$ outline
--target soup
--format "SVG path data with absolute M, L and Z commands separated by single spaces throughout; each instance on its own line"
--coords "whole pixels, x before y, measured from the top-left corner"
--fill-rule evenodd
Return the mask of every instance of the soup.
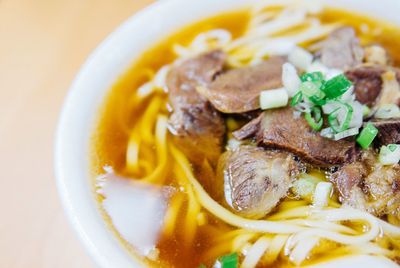
M 98 126 L 93 136 L 93 175 L 99 203 L 105 219 L 126 248 L 151 267 L 286 267 L 314 264 L 341 256 L 365 254 L 384 257 L 396 261 L 399 255 L 400 179 L 400 111 L 398 107 L 400 71 L 395 67 L 399 61 L 400 30 L 393 26 L 345 11 L 292 4 L 288 6 L 262 6 L 210 18 L 187 27 L 151 48 L 115 83 L 104 104 Z

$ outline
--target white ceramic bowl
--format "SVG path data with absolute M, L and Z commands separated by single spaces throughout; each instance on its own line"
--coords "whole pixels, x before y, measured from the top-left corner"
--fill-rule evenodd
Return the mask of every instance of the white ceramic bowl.
M 224 11 L 237 9 L 258 1 L 256 0 L 166 0 L 157 2 L 130 18 L 104 41 L 91 55 L 81 69 L 75 80 L 65 101 L 60 120 L 56 138 L 55 157 L 55 168 L 59 192 L 67 215 L 82 242 L 96 263 L 101 267 L 123 268 L 128 267 L 137 267 L 141 265 L 123 247 L 119 241 L 114 237 L 99 213 L 89 175 L 89 138 L 94 128 L 95 119 L 97 119 L 99 107 L 106 93 L 119 76 L 138 58 L 143 51 L 169 34 L 177 31 L 184 25 Z M 400 0 L 325 0 L 328 5 L 354 10 L 391 21 L 400 25 Z M 383 260 L 365 256 L 359 256 L 354 258 L 338 260 L 323 267 L 382 267 L 386 264 L 389 268 L 393 265 Z

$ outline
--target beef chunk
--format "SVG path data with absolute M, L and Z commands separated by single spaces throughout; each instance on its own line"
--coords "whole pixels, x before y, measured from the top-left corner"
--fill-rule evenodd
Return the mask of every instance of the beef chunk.
M 277 109 L 266 111 L 260 115 L 260 117 L 252 121 L 239 130 L 233 133 L 238 140 L 254 137 L 259 144 L 267 147 L 281 149 L 288 151 L 299 156 L 309 163 L 322 166 L 337 165 L 352 162 L 355 158 L 357 153 L 354 141 L 343 140 L 337 141 L 322 137 L 319 133 L 312 130 L 307 122 L 303 117 L 295 118 L 293 114 L 293 110 L 288 108 Z
M 364 65 L 348 70 L 345 74 L 349 80 L 350 80 L 354 83 L 356 99 L 361 103 L 371 107 L 375 105 L 378 106 L 384 104 L 389 104 L 391 103 L 400 104 L 400 89 L 399 85 L 400 77 L 400 69 L 391 67 L 379 65 Z
M 365 104 L 371 107 L 375 104 L 382 90 L 383 84 L 382 78 L 382 74 L 386 71 L 384 66 L 375 65 L 371 66 L 362 66 L 350 70 L 345 73 L 348 79 L 354 83 L 354 91 L 357 99 L 360 103 Z
M 224 113 L 242 113 L 259 109 L 259 96 L 261 91 L 271 89 L 282 87 L 282 66 L 285 62 L 284 57 L 273 57 L 268 60 L 254 66 L 247 67 L 230 70 L 220 75 L 207 87 L 199 87 L 198 91 L 212 103 L 216 109 Z
M 216 74 L 222 70 L 226 57 L 222 51 L 218 50 L 206 53 L 180 63 L 171 70 L 168 75 L 166 80 L 169 96 L 169 101 L 172 107 L 173 111 L 170 117 L 170 130 L 175 136 L 175 140 L 178 147 L 186 153 L 191 161 L 197 163 L 201 163 L 206 159 L 215 165 L 222 148 L 223 139 L 225 132 L 224 120 L 219 112 L 215 110 L 209 102 L 198 94 L 196 90 L 196 86 L 205 86 L 212 82 Z
M 377 159 L 376 153 L 372 151 L 365 151 L 359 161 L 344 166 L 332 175 L 332 181 L 335 185 L 340 195 L 341 202 L 349 206 L 366 211 L 379 217 L 389 214 L 392 214 L 399 218 L 400 214 L 400 193 L 399 189 L 400 177 L 400 165 L 382 166 Z
M 284 152 L 272 151 L 268 151 L 262 148 L 253 146 L 241 146 L 233 151 L 227 151 L 221 157 L 218 166 L 218 179 L 223 180 L 224 184 L 225 198 L 227 202 L 235 212 L 246 217 L 254 218 L 258 219 L 266 215 L 278 204 L 280 200 L 286 196 L 292 181 L 292 177 L 297 173 L 297 165 L 290 154 Z
M 335 180 L 334 181 L 336 185 L 341 196 L 346 199 L 350 199 L 352 189 L 361 185 L 362 179 L 366 174 L 366 170 L 363 164 L 359 162 L 355 162 L 344 166 L 337 171 L 334 176 Z
M 370 122 L 379 130 L 376 141 L 379 146 L 391 144 L 400 144 L 400 119 L 396 118 L 398 119 L 390 119 L 382 120 L 384 119 L 379 120 L 375 119 Z
M 349 68 L 354 67 L 362 63 L 364 53 L 362 47 L 360 46 L 358 38 L 356 37 L 354 29 L 351 27 L 343 27 L 332 32 L 329 36 L 323 43 L 320 53 L 321 58 L 321 62 L 328 67 L 333 68 L 344 70 Z

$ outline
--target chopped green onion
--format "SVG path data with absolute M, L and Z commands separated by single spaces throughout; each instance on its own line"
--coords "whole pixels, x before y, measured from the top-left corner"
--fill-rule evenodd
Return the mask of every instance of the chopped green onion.
M 238 266 L 238 255 L 237 253 L 233 253 L 228 255 L 223 256 L 220 258 L 221 266 L 223 268 L 237 268 Z
M 324 207 L 328 205 L 330 196 L 331 196 L 332 190 L 332 183 L 328 182 L 319 182 L 316 187 L 315 190 L 313 197 L 313 205 L 316 207 L 320 208 Z
M 321 90 L 325 93 L 327 98 L 330 99 L 334 99 L 340 96 L 346 92 L 352 85 L 352 82 L 347 79 L 345 75 L 341 74 L 327 81 L 322 85 Z
M 379 155 L 379 160 L 381 164 L 386 165 L 392 165 L 397 164 L 400 160 L 400 145 L 394 144 L 389 144 L 389 145 L 381 147 Z
M 299 90 L 303 93 L 303 95 L 309 98 L 323 99 L 325 96 L 324 91 L 323 93 L 320 89 L 321 86 L 316 82 L 313 82 L 308 81 L 301 83 Z
M 297 93 L 301 84 L 301 81 L 297 73 L 296 69 L 293 65 L 289 63 L 285 63 L 282 67 L 282 81 L 283 85 L 288 92 L 289 96 L 292 97 Z
M 370 114 L 371 110 L 367 105 L 363 105 L 363 116 L 364 118 L 368 116 Z
M 316 83 L 307 81 L 305 82 L 303 82 L 300 86 L 300 90 L 303 94 L 304 95 L 308 97 L 313 96 L 319 96 L 321 92 L 318 85 Z
M 303 74 L 300 78 L 302 82 L 321 82 L 321 84 L 324 79 L 322 72 L 310 72 L 312 73 L 307 73 Z
M 390 144 L 386 146 L 388 147 L 388 149 L 392 152 L 393 152 L 400 147 L 398 146 L 400 145 L 394 144 Z
M 305 114 L 305 118 L 308 123 L 311 127 L 312 129 L 317 131 L 320 130 L 323 124 L 323 121 L 320 108 L 316 107 L 314 107 L 311 109 L 311 113 L 307 113 Z M 312 115 L 313 113 L 313 117 Z
M 342 102 L 333 100 L 328 100 L 326 104 L 322 106 L 322 111 L 323 109 L 324 114 L 330 114 L 342 106 Z
M 321 130 L 320 135 L 323 137 L 333 139 L 334 137 L 334 132 L 331 127 L 327 127 L 329 128 L 325 128 Z
M 334 135 L 334 140 L 337 140 L 335 141 L 342 139 L 352 136 L 357 135 L 359 132 L 359 128 L 357 127 L 349 129 L 348 129 L 342 132 L 340 132 Z
M 378 134 L 378 130 L 372 123 L 368 123 L 363 129 L 357 139 L 357 143 L 364 149 L 367 149 L 371 144 L 377 135 Z
M 306 81 L 306 82 L 301 83 L 300 87 L 300 91 L 302 92 L 304 96 L 310 97 L 313 96 L 317 96 L 322 98 L 324 97 L 324 93 L 319 89 L 320 87 L 319 85 L 313 82 Z
M 260 105 L 261 109 L 266 110 L 264 109 L 269 109 L 281 107 L 285 107 L 287 105 L 288 101 L 288 95 L 287 91 L 283 88 L 279 88 L 281 89 L 274 89 L 262 91 L 260 94 Z
M 323 98 L 325 97 L 310 96 L 309 99 L 310 101 L 319 106 L 322 106 L 326 104 L 326 99 Z
M 207 268 L 206 265 L 202 264 L 201 264 L 197 267 L 200 268 Z
M 302 113 L 307 113 L 311 111 L 312 104 L 311 104 L 307 102 L 303 101 L 299 103 L 298 103 L 295 107 L 296 110 Z
M 300 91 L 294 95 L 291 101 L 290 106 L 294 107 L 295 106 L 302 100 L 303 96 L 301 91 Z
M 351 102 L 346 102 L 352 107 L 353 111 L 352 117 L 350 122 L 349 124 L 349 128 L 361 128 L 363 124 L 363 105 L 357 101 L 349 101 Z
M 341 103 L 342 107 L 336 109 L 336 110 L 329 114 L 328 119 L 329 124 L 332 129 L 337 133 L 344 131 L 348 128 L 352 118 L 353 113 L 353 109 L 352 106 L 346 103 Z

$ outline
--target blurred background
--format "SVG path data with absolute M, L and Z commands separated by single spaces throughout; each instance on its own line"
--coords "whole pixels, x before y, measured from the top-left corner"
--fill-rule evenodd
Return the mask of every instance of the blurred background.
M 91 51 L 117 26 L 133 14 L 152 2 L 152 0 L 0 0 L 0 166 L 2 170 L 0 177 L 0 267 L 14 268 L 41 267 L 47 268 L 68 267 L 95 267 L 66 220 L 57 194 L 53 169 L 53 144 L 55 129 L 64 97 L 76 73 Z

